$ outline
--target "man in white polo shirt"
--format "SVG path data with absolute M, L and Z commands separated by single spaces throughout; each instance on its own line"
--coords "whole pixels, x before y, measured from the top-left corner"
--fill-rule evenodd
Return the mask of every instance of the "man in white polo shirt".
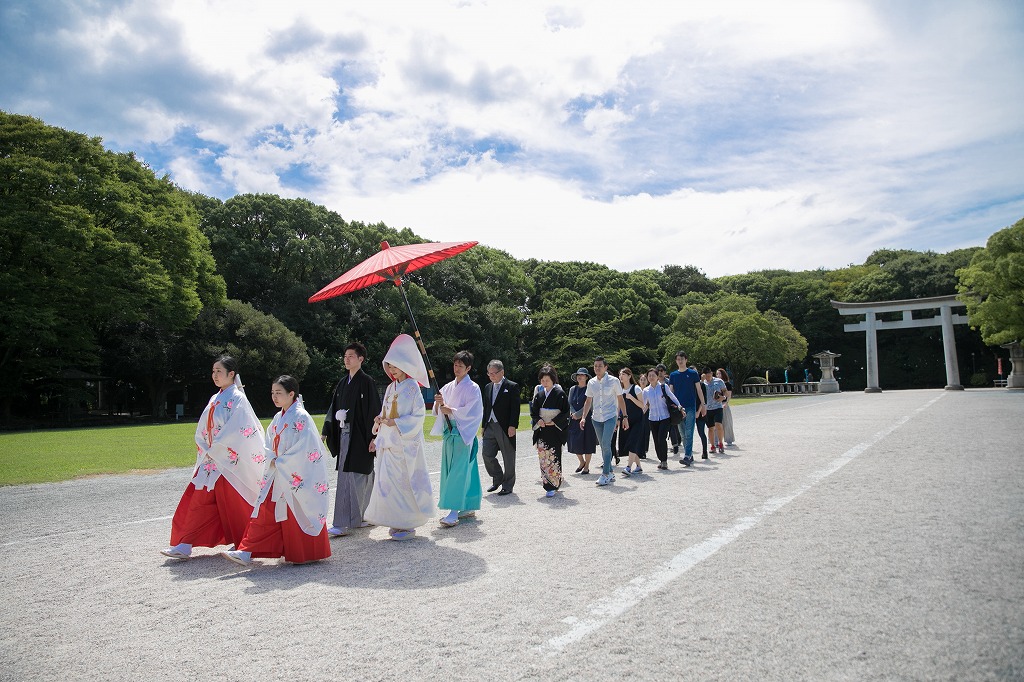
M 585 402 L 580 423 L 581 429 L 585 426 L 587 415 L 591 413 L 591 421 L 601 447 L 603 462 L 602 473 L 596 484 L 600 486 L 605 486 L 614 481 L 615 477 L 612 468 L 613 453 L 611 447 L 612 436 L 616 427 L 617 419 L 621 420 L 625 429 L 630 427 L 625 417 L 626 409 L 623 397 L 624 391 L 618 378 L 607 373 L 607 364 L 603 356 L 598 356 L 594 361 L 593 366 L 596 376 L 588 381 Z

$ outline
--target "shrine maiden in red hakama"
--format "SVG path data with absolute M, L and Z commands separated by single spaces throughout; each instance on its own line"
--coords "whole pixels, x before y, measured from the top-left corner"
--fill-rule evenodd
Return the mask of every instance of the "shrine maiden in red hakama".
M 192 480 L 186 489 L 173 516 L 170 546 L 161 553 L 176 560 L 190 558 L 193 546 L 208 547 L 238 543 L 242 537 L 260 493 L 260 486 L 266 466 L 264 431 L 242 388 L 235 359 L 223 355 L 213 364 L 212 379 L 221 390 L 211 398 L 198 423 L 195 436 L 197 458 Z
M 298 395 L 298 382 L 290 376 L 281 376 L 273 385 L 272 396 L 276 405 L 281 408 L 266 431 L 266 449 L 269 465 L 263 479 L 257 507 L 252 513 L 253 517 L 237 549 L 221 553 L 236 563 L 248 565 L 252 558 L 283 558 L 290 563 L 305 563 L 325 559 L 331 555 L 326 526 L 329 503 L 329 475 L 324 457 L 325 447 L 322 443 L 312 417 L 306 412 Z

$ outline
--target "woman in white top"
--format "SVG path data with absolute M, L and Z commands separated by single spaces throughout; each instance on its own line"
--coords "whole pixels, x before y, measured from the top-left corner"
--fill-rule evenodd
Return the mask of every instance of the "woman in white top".
M 644 390 L 644 400 L 648 410 L 647 414 L 656 453 L 659 460 L 658 469 L 664 470 L 668 469 L 667 458 L 668 449 L 667 438 L 670 425 L 670 417 L 666 401 L 670 401 L 681 408 L 681 404 L 675 395 L 666 385 L 661 383 L 658 370 L 653 367 L 646 372 L 649 384 Z

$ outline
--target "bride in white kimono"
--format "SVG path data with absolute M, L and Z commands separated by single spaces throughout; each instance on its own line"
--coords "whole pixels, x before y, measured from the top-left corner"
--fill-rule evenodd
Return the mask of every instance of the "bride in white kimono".
M 375 418 L 376 448 L 375 476 L 372 493 L 364 516 L 365 520 L 376 525 L 389 527 L 389 534 L 393 540 L 404 540 L 415 536 L 415 528 L 427 522 L 434 513 L 433 493 L 424 457 L 423 425 L 425 410 L 420 384 L 427 385 L 429 380 L 422 357 L 412 337 L 403 333 L 395 339 L 383 361 L 385 371 L 393 381 L 386 389 L 381 414 Z

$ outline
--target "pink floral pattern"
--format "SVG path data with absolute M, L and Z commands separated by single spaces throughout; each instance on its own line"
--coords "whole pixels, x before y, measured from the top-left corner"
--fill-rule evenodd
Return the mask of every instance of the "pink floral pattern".
M 245 426 L 240 431 L 244 437 L 249 438 L 256 434 L 256 430 L 250 426 Z
M 303 480 L 298 473 L 293 473 L 291 479 L 291 489 L 294 491 L 298 491 L 304 485 Z
M 232 465 L 236 465 L 238 461 L 239 456 L 238 452 L 233 449 L 229 447 L 227 448 L 228 454 L 228 458 Z
M 327 483 L 323 482 L 318 482 L 315 486 L 315 490 L 321 494 L 325 494 L 329 491 L 329 487 Z
M 562 478 L 562 473 L 555 452 L 542 440 L 538 440 L 537 446 L 540 468 L 544 481 L 553 489 L 559 489 Z
M 321 459 L 322 455 L 319 450 L 314 450 L 308 454 L 308 460 L 315 463 Z
M 208 473 L 211 473 L 217 470 L 216 465 L 212 459 L 207 458 L 204 462 L 202 466 L 203 470 Z
M 303 420 L 298 420 L 294 425 L 295 430 L 299 432 L 303 431 L 305 427 L 305 421 Z
M 252 459 L 255 463 L 260 464 L 265 463 L 266 459 L 265 455 L 261 453 L 256 453 L 252 455 Z

